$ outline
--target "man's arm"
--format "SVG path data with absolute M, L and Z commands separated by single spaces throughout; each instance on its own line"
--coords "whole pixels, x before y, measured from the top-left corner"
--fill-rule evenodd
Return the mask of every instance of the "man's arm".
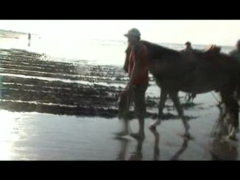
M 130 90 L 132 87 L 133 83 L 138 75 L 141 73 L 140 67 L 146 63 L 144 63 L 147 59 L 147 53 L 145 49 L 141 47 L 136 47 L 136 49 L 134 49 L 135 55 L 135 59 L 136 57 L 133 69 L 132 75 L 129 82 L 128 87 Z
M 128 87 L 130 90 L 132 88 L 133 84 L 133 83 L 140 72 L 140 66 L 141 64 L 139 59 L 135 61 L 137 62 L 134 64 L 132 75 L 129 82 Z
M 125 59 L 124 65 L 123 68 L 126 73 L 128 72 L 128 71 L 129 57 L 131 49 L 130 48 L 129 46 L 125 51 L 126 56 Z

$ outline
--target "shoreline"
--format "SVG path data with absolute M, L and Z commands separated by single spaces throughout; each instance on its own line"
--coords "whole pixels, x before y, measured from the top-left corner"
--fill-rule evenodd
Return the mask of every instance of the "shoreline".
M 117 116 L 117 102 L 119 93 L 123 90 L 122 86 L 128 78 L 121 68 L 116 66 L 103 66 L 88 64 L 87 61 L 78 61 L 78 63 L 56 62 L 47 59 L 46 54 L 40 54 L 18 49 L 0 49 L 1 67 L 0 72 L 2 83 L 2 88 L 6 89 L 2 91 L 2 100 L 0 104 L 1 109 L 12 111 L 25 112 L 35 112 L 56 114 L 63 115 L 88 116 L 98 116 L 108 118 L 113 118 Z M 147 96 L 146 101 L 147 109 L 157 109 L 159 98 L 152 96 Z M 168 112 L 164 117 L 164 119 L 178 119 L 178 116 L 175 115 Z M 153 112 L 147 112 L 145 116 L 154 119 L 157 117 L 157 113 Z M 129 115 L 132 120 L 134 116 L 132 110 Z M 189 117 L 190 120 L 195 117 Z M 89 82 L 89 84 L 83 83 L 85 82 Z

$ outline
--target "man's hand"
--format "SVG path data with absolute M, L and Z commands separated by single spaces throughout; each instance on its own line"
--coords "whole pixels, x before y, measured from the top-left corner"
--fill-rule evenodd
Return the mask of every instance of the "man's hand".
M 133 87 L 132 83 L 129 82 L 126 87 L 124 91 L 128 92 L 132 90 L 133 88 Z
M 130 49 L 129 45 L 125 51 L 125 53 L 126 55 L 124 64 L 123 69 L 127 74 L 128 72 L 129 58 L 130 53 L 131 51 L 131 47 Z

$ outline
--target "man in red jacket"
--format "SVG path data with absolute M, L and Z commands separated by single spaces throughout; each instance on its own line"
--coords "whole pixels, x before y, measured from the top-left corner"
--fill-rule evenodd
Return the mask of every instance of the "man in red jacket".
M 133 133 L 130 135 L 136 138 L 141 139 L 145 138 L 144 137 L 144 118 L 146 110 L 145 105 L 145 93 L 148 87 L 148 52 L 147 48 L 140 40 L 141 35 L 138 29 L 132 28 L 134 29 L 129 30 L 127 34 L 123 35 L 128 38 L 128 43 L 127 56 L 126 61 L 124 67 L 125 71 L 127 71 L 130 79 L 127 85 L 127 86 L 123 92 L 120 97 L 120 102 L 122 97 L 123 98 L 127 96 L 128 96 L 129 100 L 128 104 L 132 102 L 133 100 L 134 104 L 134 108 L 135 114 L 139 121 L 139 129 L 138 133 Z M 117 135 L 122 136 L 129 134 L 128 124 L 127 120 L 124 120 L 125 124 L 122 132 L 118 133 L 117 134 Z

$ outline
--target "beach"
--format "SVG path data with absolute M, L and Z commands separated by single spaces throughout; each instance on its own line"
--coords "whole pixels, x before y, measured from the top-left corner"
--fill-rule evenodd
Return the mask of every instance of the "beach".
M 86 57 L 76 54 L 60 59 L 49 52 L 44 54 L 30 49 L 0 49 L 1 63 L 2 95 L 0 104 L 1 124 L 1 143 L 2 150 L 0 160 L 209 160 L 216 159 L 211 150 L 217 151 L 217 157 L 221 160 L 233 159 L 238 160 L 237 152 L 239 144 L 216 142 L 210 136 L 212 128 L 218 116 L 219 111 L 216 106 L 217 102 L 212 93 L 198 95 L 193 104 L 185 103 L 185 93 L 180 93 L 181 101 L 184 105 L 185 113 L 189 120 L 193 140 L 186 142 L 180 135 L 183 131 L 183 126 L 171 101 L 168 99 L 164 114 L 164 120 L 157 130 L 158 134 L 153 134 L 147 127 L 152 120 L 156 119 L 160 90 L 155 84 L 152 76 L 146 96 L 147 111 L 145 128 L 146 138 L 142 144 L 129 137 L 122 139 L 115 139 L 113 133 L 122 126 L 117 118 L 117 97 L 124 87 L 128 78 L 122 69 L 124 46 L 111 47 L 104 44 L 103 49 L 111 48 L 115 50 L 105 56 L 100 54 L 90 57 Z M 138 127 L 131 108 L 130 115 L 132 130 L 136 131 Z M 114 53 L 118 58 L 113 61 Z M 223 51 L 230 51 L 226 47 Z M 65 52 L 60 56 L 69 54 Z M 179 45 L 176 49 L 182 49 Z
M 42 113 L 11 113 L 7 111 L 1 110 L 1 138 L 0 142 L 1 150 L 1 160 L 128 160 L 216 160 L 211 154 L 211 149 L 215 148 L 218 154 L 218 160 L 239 160 L 237 154 L 239 145 L 229 143 L 229 144 L 220 142 L 215 144 L 210 136 L 210 133 L 215 122 L 218 111 L 216 108 L 212 107 L 200 113 L 194 112 L 202 117 L 190 122 L 192 135 L 194 139 L 186 142 L 180 135 L 183 131 L 182 121 L 165 121 L 156 129 L 159 134 L 159 140 L 150 132 L 147 127 L 151 120 L 147 118 L 145 127 L 146 138 L 140 146 L 140 151 L 138 142 L 130 137 L 123 139 L 115 139 L 113 133 L 120 129 L 120 123 L 116 118 L 110 119 L 95 117 L 89 117 L 61 116 Z M 132 131 L 137 131 L 137 121 L 133 120 L 131 123 Z

